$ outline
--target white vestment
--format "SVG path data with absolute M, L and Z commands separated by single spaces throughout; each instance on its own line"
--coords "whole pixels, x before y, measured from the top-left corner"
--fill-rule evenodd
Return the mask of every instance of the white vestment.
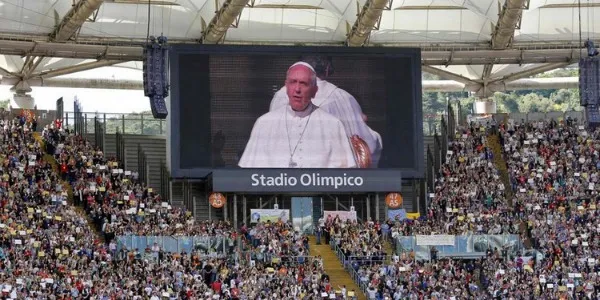
M 287 105 L 263 115 L 255 122 L 250 138 L 238 165 L 243 168 L 355 168 L 356 164 L 350 142 L 346 135 L 342 123 L 336 118 L 312 104 L 303 112 L 292 111 L 291 106 Z M 291 161 L 294 165 L 290 166 Z
M 318 89 L 317 93 L 312 103 L 340 120 L 344 126 L 347 136 L 357 135 L 363 139 L 367 144 L 371 152 L 372 160 L 372 167 L 377 168 L 381 156 L 382 146 L 381 136 L 367 125 L 362 116 L 362 110 L 356 99 L 349 93 L 333 84 L 325 80 L 317 79 Z M 270 111 L 273 111 L 289 104 L 285 86 L 275 93 L 270 105 Z

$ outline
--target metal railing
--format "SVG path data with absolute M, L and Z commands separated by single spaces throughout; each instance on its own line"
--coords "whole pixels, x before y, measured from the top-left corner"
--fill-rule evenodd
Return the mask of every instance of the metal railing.
M 149 178 L 149 170 L 147 157 L 141 145 L 142 144 L 138 144 L 137 150 L 138 168 L 139 178 L 142 183 L 149 184 L 148 180 Z
M 307 264 L 311 264 L 315 261 L 316 257 L 315 256 L 305 255 L 292 256 L 288 255 L 280 255 L 269 253 L 259 253 L 249 250 L 244 252 L 245 261 L 249 262 L 253 260 L 257 262 L 269 264 L 285 264 L 289 266 L 294 266 Z
M 424 115 L 423 120 L 423 135 L 426 136 L 430 136 L 434 134 L 435 132 L 439 132 L 441 128 L 442 115 Z
M 557 111 L 553 112 L 545 112 L 519 113 L 499 114 L 495 114 L 496 118 L 495 119 L 499 122 L 503 121 L 502 116 L 507 114 L 508 118 L 520 123 L 521 121 L 530 122 L 541 121 L 545 121 L 553 119 L 556 121 L 560 121 L 564 120 L 568 117 L 574 120 L 577 120 L 577 123 L 583 125 L 585 122 L 585 112 L 581 111 L 568 111 L 566 112 Z
M 337 241 L 334 237 L 330 241 L 330 246 L 342 264 L 344 268 L 350 275 L 352 279 L 357 285 L 362 292 L 366 295 L 368 288 L 368 283 L 361 281 L 360 275 L 354 267 L 352 263 L 355 262 L 360 262 L 360 265 L 381 264 L 385 262 L 388 256 L 377 256 L 377 259 L 373 259 L 372 256 L 364 257 L 366 256 L 346 256 L 342 249 L 338 246 Z
M 63 97 L 60 97 L 56 102 L 56 118 L 62 121 L 64 114 L 64 102 Z
M 458 235 L 454 236 L 454 245 L 445 245 L 433 246 L 417 245 L 417 236 L 399 236 L 394 239 L 394 247 L 397 254 L 414 252 L 416 260 L 431 260 L 431 247 L 435 247 L 438 252 L 438 257 L 452 257 L 459 256 L 463 257 L 467 254 L 474 254 L 485 253 L 489 250 L 506 248 L 511 253 L 515 253 L 524 249 L 521 241 L 519 235 L 507 234 L 496 235 L 478 234 L 471 235 Z
M 139 114 L 133 113 L 129 114 L 121 113 L 110 113 L 82 112 L 80 106 L 75 106 L 75 112 L 64 112 L 64 124 L 68 127 L 81 128 L 81 133 L 86 133 L 92 130 L 87 128 L 86 124 L 91 124 L 92 119 L 96 119 L 105 125 L 105 134 L 115 134 L 120 127 L 121 133 L 128 134 L 155 135 L 164 135 L 166 132 L 166 120 L 156 119 L 150 114 Z
M 120 161 L 125 169 L 127 168 L 127 163 L 125 155 L 125 142 L 122 134 L 119 129 L 118 127 L 117 130 L 115 134 L 116 146 L 116 156 L 118 161 Z
M 105 124 L 105 133 L 109 134 L 113 134 L 117 132 L 117 128 L 121 128 L 122 133 L 129 134 L 156 135 L 162 135 L 166 134 L 166 120 L 156 119 L 151 114 L 141 113 L 109 113 L 83 112 L 81 106 L 77 100 L 74 112 L 64 112 L 64 124 L 75 129 L 79 133 L 86 133 L 92 130 L 87 128 L 87 124 L 91 124 L 91 119 L 96 118 Z M 466 125 L 466 114 L 463 107 L 457 104 L 455 109 L 453 105 L 448 105 L 448 109 L 446 114 L 423 115 L 423 131 L 424 135 L 433 135 L 437 132 L 442 132 L 442 127 L 447 126 L 447 133 L 452 134 L 457 124 Z M 569 116 L 582 122 L 586 119 L 583 111 L 569 111 L 567 112 L 558 112 L 512 113 L 508 114 L 509 118 L 519 121 L 523 120 L 528 121 L 534 121 L 548 119 L 562 120 Z M 444 117 L 449 122 L 444 121 Z
M 232 254 L 235 249 L 230 248 L 230 239 L 225 237 L 195 236 L 142 236 L 129 235 L 125 236 L 116 236 L 117 248 L 117 252 L 122 249 L 133 250 L 138 249 L 142 251 L 147 248 L 151 248 L 155 244 L 161 248 L 164 252 L 179 253 L 185 252 L 190 253 L 193 251 L 200 251 L 208 254 L 225 255 Z
M 164 160 L 161 160 L 160 165 L 160 191 L 163 201 L 170 202 L 170 198 L 171 178 L 170 173 Z
M 103 123 L 99 122 L 97 117 L 95 118 L 94 119 L 94 133 L 95 145 L 102 151 L 106 150 L 105 149 L 105 128 Z
M 80 106 L 73 112 L 65 112 L 62 114 L 65 126 L 72 128 L 76 128 L 77 132 L 84 134 L 92 131 L 93 127 L 87 128 L 92 124 L 93 119 L 97 118 L 101 122 L 105 124 L 105 134 L 115 134 L 120 127 L 122 133 L 129 134 L 152 135 L 166 135 L 166 120 L 156 119 L 150 114 L 139 114 L 133 113 L 129 114 L 123 113 L 109 113 L 83 112 Z M 441 126 L 442 115 L 428 115 L 424 118 L 423 125 L 423 129 L 424 135 L 433 135 L 435 131 L 440 132 Z
M 74 112 L 72 113 L 73 119 L 72 121 L 73 127 L 75 134 L 80 135 L 87 133 L 87 115 L 84 116 L 80 102 L 76 99 L 74 101 Z M 68 116 L 66 119 L 67 123 L 66 126 L 69 127 L 68 120 L 69 122 Z
M 431 149 L 429 145 L 427 147 L 427 160 L 426 169 L 427 189 L 430 191 L 434 191 L 435 186 L 435 175 L 437 171 L 437 169 L 435 168 L 433 151 Z

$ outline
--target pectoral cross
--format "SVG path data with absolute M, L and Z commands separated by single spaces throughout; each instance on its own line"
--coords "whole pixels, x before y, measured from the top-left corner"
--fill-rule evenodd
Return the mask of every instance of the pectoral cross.
M 294 168 L 298 166 L 296 162 L 294 162 L 292 158 L 290 158 L 289 165 L 290 168 Z

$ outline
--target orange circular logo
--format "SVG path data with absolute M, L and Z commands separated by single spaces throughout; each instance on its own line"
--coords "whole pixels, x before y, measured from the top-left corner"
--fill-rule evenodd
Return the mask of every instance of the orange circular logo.
M 223 194 L 219 193 L 212 193 L 209 197 L 209 201 L 210 205 L 214 208 L 221 208 L 225 205 L 226 201 L 226 197 Z
M 398 208 L 403 204 L 403 198 L 401 194 L 399 193 L 390 193 L 386 196 L 385 200 L 388 207 L 393 209 Z

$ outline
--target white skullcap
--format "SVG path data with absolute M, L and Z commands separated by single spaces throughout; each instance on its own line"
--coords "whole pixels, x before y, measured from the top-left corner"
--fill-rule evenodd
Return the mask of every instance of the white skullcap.
M 309 64 L 305 62 L 300 61 L 291 65 L 288 69 L 289 70 L 294 67 L 300 65 L 304 66 L 311 70 L 312 72 L 316 74 L 316 72 L 313 67 Z

